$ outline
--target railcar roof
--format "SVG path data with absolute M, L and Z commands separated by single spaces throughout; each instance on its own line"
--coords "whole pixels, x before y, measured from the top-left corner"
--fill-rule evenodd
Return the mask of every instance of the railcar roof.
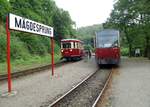
M 106 31 L 120 31 L 116 29 L 102 29 L 104 30 L 100 30 L 99 32 Z
M 63 39 L 60 41 L 64 42 L 71 41 L 82 42 L 81 40 L 75 39 Z

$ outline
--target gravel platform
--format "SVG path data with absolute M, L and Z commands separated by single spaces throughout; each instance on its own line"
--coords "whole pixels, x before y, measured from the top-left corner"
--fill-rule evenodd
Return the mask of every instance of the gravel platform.
M 17 91 L 17 94 L 14 96 L 4 97 L 0 96 L 0 107 L 39 107 L 46 104 L 46 103 L 50 101 L 51 102 L 69 90 L 75 85 L 85 78 L 88 75 L 95 71 L 97 68 L 94 58 L 91 59 L 87 61 L 83 60 L 78 62 L 76 62 L 59 67 L 55 69 L 55 75 L 53 76 L 51 76 L 51 71 L 49 70 L 45 70 L 47 71 L 37 73 L 30 75 L 13 79 L 12 85 L 13 89 L 13 90 Z M 2 81 L 1 83 L 0 81 L 0 95 L 1 95 L 6 92 L 7 92 L 7 83 L 6 81 Z
M 111 90 L 111 94 L 108 99 L 109 99 L 105 105 L 104 107 L 150 107 L 150 60 L 149 60 L 142 58 L 124 58 L 122 61 L 121 67 L 116 72 L 113 76 L 113 79 L 111 89 L 108 90 Z

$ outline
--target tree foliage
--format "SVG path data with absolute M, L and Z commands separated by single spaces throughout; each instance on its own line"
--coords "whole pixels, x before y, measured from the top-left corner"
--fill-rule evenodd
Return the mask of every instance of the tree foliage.
M 6 21 L 5 19 L 8 12 L 36 21 L 53 27 L 54 29 L 54 39 L 57 41 L 54 43 L 59 43 L 60 39 L 74 37 L 75 33 L 75 29 L 74 31 L 73 26 L 75 24 L 72 20 L 68 12 L 69 11 L 65 11 L 62 9 L 58 8 L 53 0 L 0 0 L 0 47 L 0 58 L 1 62 L 5 60 L 6 48 L 6 34 L 5 29 L 4 31 L 5 25 L 1 23 L 3 22 L 4 24 Z M 50 52 L 51 51 L 50 46 L 50 38 L 46 37 L 37 36 L 32 34 L 25 33 L 13 31 L 12 33 L 11 31 L 11 57 L 12 59 L 25 58 L 25 56 L 32 55 L 44 55 Z M 58 44 L 56 44 L 55 47 L 55 53 L 59 53 L 59 48 L 60 48 Z
M 115 28 L 120 29 L 122 36 L 125 36 L 125 39 L 122 40 L 127 40 L 127 42 L 129 50 L 129 55 L 132 56 L 135 49 L 136 48 L 140 48 L 143 52 L 142 54 L 145 56 L 149 56 L 150 52 L 150 30 L 149 32 L 150 24 L 150 1 L 148 0 L 118 0 L 114 5 L 114 9 L 112 10 L 110 18 L 108 19 L 106 23 L 104 23 L 104 27 L 107 28 Z M 124 43 L 123 45 L 125 45 Z
M 0 0 L 0 22 L 2 22 L 2 19 L 3 21 L 9 11 L 10 9 L 10 5 L 8 1 L 6 0 Z
M 102 29 L 102 25 L 101 24 L 97 24 L 97 25 L 88 26 L 79 28 L 77 30 L 77 34 L 79 39 L 83 40 L 86 45 L 91 45 L 93 48 L 94 44 L 94 40 L 93 42 L 95 36 L 95 32 L 96 32 Z

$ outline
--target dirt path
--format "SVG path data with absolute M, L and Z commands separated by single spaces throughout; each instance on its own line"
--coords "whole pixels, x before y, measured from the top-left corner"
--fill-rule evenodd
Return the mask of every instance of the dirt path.
M 124 58 L 123 60 L 122 58 L 122 63 L 119 69 L 114 72 L 113 76 L 112 83 L 107 90 L 104 97 L 102 105 L 98 107 L 150 107 L 150 60 L 139 58 L 134 58 L 128 59 L 130 58 Z

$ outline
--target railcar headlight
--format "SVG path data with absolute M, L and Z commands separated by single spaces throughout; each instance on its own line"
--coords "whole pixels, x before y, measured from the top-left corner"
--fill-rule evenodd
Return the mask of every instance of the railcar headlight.
M 63 50 L 60 51 L 63 52 Z

